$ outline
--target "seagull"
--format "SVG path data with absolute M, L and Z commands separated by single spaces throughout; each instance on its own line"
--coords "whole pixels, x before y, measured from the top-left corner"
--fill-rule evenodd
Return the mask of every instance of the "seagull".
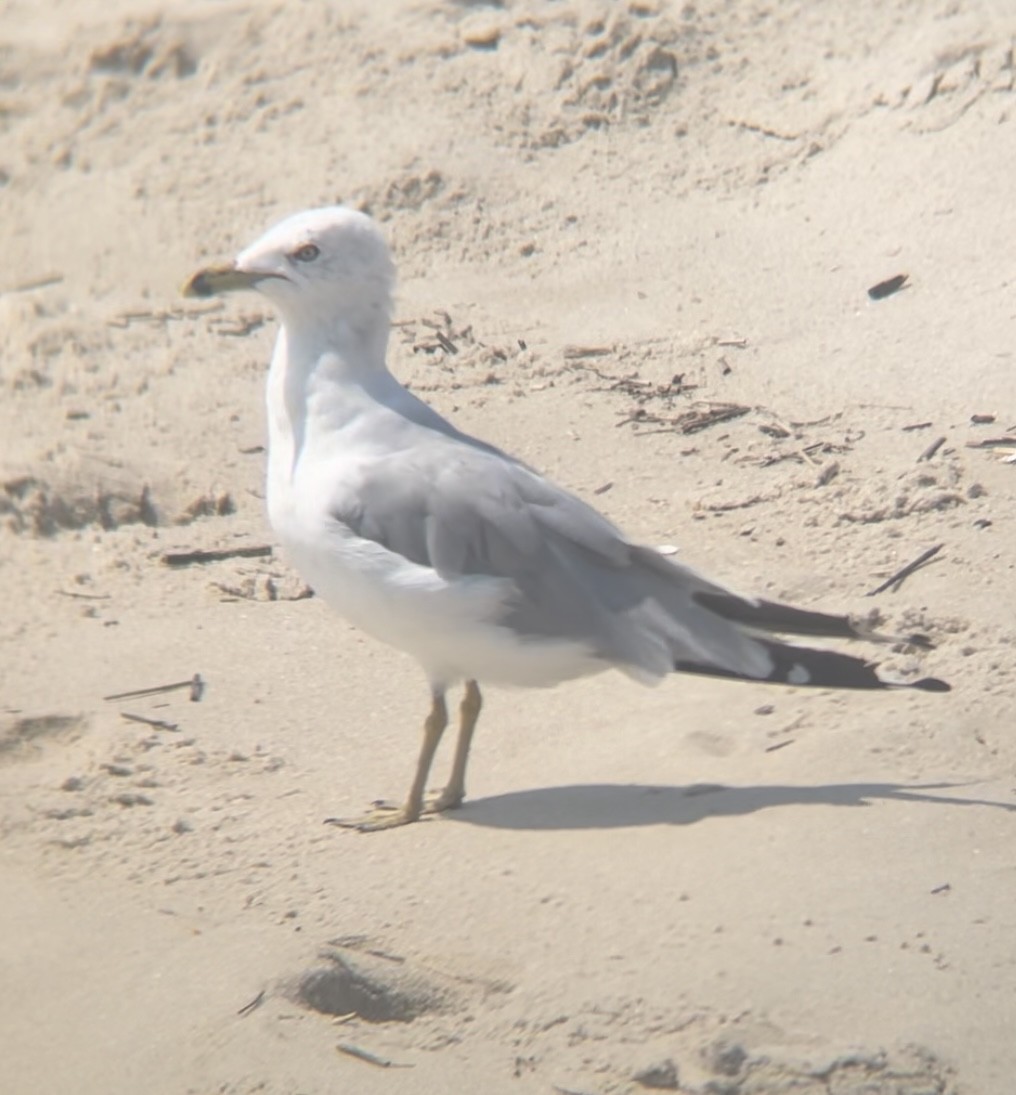
M 480 684 L 540 688 L 614 669 L 650 686 L 674 672 L 814 688 L 950 690 L 936 677 L 897 683 L 880 677 L 874 664 L 846 653 L 786 643 L 780 634 L 932 645 L 924 635 L 886 636 L 855 620 L 740 595 L 649 547 L 635 543 L 590 505 L 495 446 L 463 433 L 400 383 L 385 364 L 393 304 L 394 266 L 385 238 L 369 215 L 336 205 L 302 212 L 283 220 L 226 265 L 203 268 L 183 285 L 184 295 L 200 297 L 254 289 L 270 300 L 282 320 L 267 378 L 267 510 L 275 535 L 302 576 L 322 599 L 359 629 L 415 657 L 429 681 L 431 701 L 412 785 L 401 808 L 378 804 L 362 818 L 331 821 L 366 832 L 394 828 L 462 804 L 470 746 L 482 706 Z M 449 783 L 437 797 L 424 796 L 432 761 L 448 722 L 446 691 L 465 682 Z

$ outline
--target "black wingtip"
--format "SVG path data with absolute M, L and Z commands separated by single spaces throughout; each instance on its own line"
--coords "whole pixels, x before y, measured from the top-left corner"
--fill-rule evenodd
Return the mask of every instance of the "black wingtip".
M 693 594 L 693 599 L 708 610 L 733 623 L 773 633 L 788 633 L 797 635 L 851 639 L 861 637 L 848 617 L 831 615 L 765 600 L 747 600 L 733 594 L 706 591 Z
M 771 670 L 767 677 L 752 677 L 733 669 L 683 660 L 675 661 L 675 671 L 701 675 L 798 687 L 868 690 L 894 690 L 902 688 L 941 693 L 951 691 L 951 686 L 945 681 L 930 677 L 912 681 L 884 679 L 877 673 L 877 664 L 837 651 L 795 646 L 771 640 L 756 639 L 771 658 Z
M 795 635 L 864 640 L 879 643 L 900 643 L 922 650 L 932 650 L 936 646 L 927 635 L 920 633 L 900 636 L 880 633 L 865 621 L 842 615 L 837 616 L 765 600 L 747 600 L 732 594 L 704 591 L 692 595 L 696 602 L 722 618 L 739 625 L 772 633 L 787 633 Z
M 949 683 L 937 678 L 924 678 L 909 685 L 909 687 L 924 691 L 942 693 L 949 692 L 953 689 Z

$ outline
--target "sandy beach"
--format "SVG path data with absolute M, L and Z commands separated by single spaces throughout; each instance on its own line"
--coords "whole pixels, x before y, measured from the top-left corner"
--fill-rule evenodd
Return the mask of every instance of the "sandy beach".
M 1012 1095 L 1016 1070 L 1016 289 L 1016 17 L 1003 0 L 892 0 L 846 4 L 543 0 L 304 3 L 5 0 L 0 17 L 0 1090 L 11 1095 L 444 1095 L 634 1095 Z M 464 429 L 505 448 L 595 505 L 639 542 L 661 546 L 738 590 L 930 635 L 936 649 L 875 648 L 885 673 L 948 679 L 952 693 L 807 691 L 676 676 L 649 690 L 613 672 L 546 691 L 489 691 L 462 809 L 390 832 L 359 835 L 323 823 L 406 793 L 428 697 L 419 667 L 331 614 L 275 546 L 264 510 L 264 379 L 277 321 L 263 298 L 183 299 L 181 283 L 293 211 L 338 201 L 370 212 L 389 239 L 400 276 L 389 360 L 400 380 Z

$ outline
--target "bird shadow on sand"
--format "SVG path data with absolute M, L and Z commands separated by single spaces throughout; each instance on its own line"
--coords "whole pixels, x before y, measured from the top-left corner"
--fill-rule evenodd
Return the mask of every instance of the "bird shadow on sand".
M 988 807 L 1016 813 L 1016 803 L 931 793 L 967 786 L 961 783 L 936 783 L 913 785 L 886 783 L 851 783 L 810 786 L 769 785 L 747 786 L 700 785 L 664 786 L 611 784 L 569 785 L 514 792 L 471 801 L 446 818 L 478 826 L 510 830 L 566 830 L 622 828 L 661 824 L 690 825 L 710 818 L 746 815 L 774 807 L 823 805 L 841 807 L 863 807 L 882 800 L 927 806 Z

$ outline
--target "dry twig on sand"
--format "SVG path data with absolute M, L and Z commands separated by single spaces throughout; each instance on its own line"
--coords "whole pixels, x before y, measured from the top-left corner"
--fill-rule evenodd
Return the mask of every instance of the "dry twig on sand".
M 897 592 L 904 580 L 933 559 L 944 546 L 942 542 L 928 549 L 914 560 L 896 572 L 877 587 L 869 592 L 866 596 L 875 596 L 887 590 Z

